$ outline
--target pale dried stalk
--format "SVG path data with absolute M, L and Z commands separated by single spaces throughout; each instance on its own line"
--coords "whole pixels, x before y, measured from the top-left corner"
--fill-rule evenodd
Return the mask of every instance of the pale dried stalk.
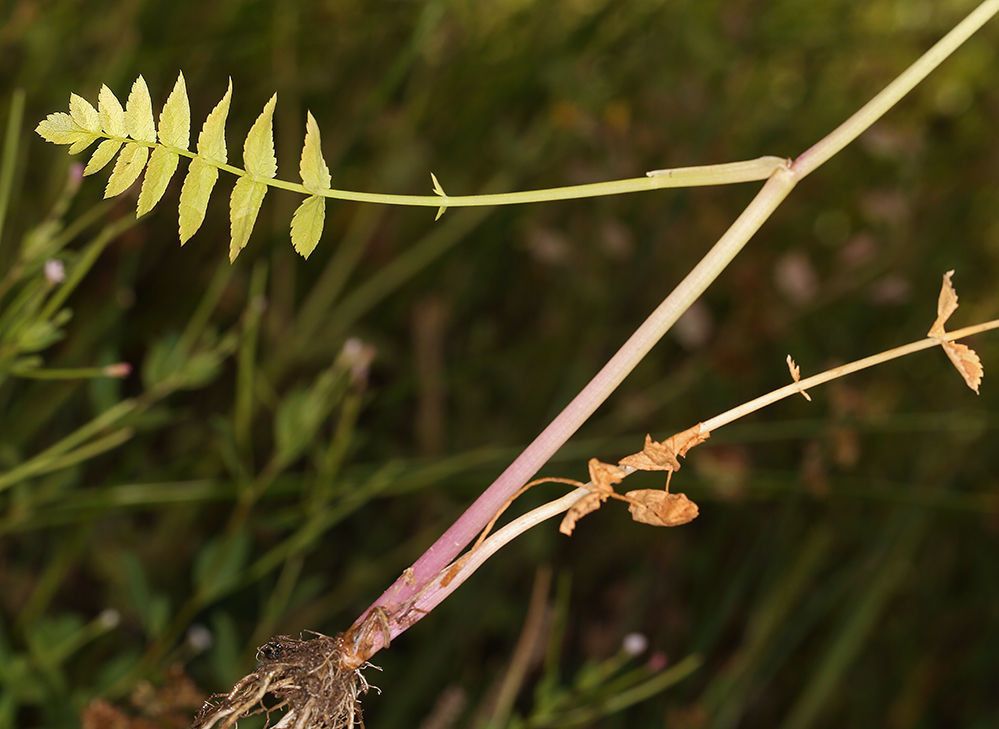
M 534 509 L 504 526 L 439 574 L 417 598 L 414 604 L 414 613 L 422 615 L 429 612 L 455 590 L 487 560 L 519 535 L 549 519 L 565 512 L 591 492 L 587 485 Z M 997 319 L 920 340 L 833 368 L 777 389 L 702 422 L 700 426 L 701 432 L 715 432 L 720 428 L 781 400 L 799 394 L 802 388 L 813 388 L 850 374 L 928 349 L 940 346 L 942 342 L 954 341 L 999 328 L 999 319 Z M 623 467 L 629 475 L 635 472 L 633 468 Z

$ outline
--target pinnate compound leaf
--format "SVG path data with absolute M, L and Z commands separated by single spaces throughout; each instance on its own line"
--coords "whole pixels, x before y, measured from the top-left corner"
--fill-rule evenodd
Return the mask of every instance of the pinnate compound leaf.
M 90 159 L 83 172 L 84 176 L 88 176 L 97 172 L 104 168 L 114 157 L 122 146 L 122 142 L 116 139 L 106 139 L 96 149 Z
M 231 226 L 230 261 L 234 261 L 248 241 L 267 190 L 267 186 L 247 176 L 240 176 L 235 185 L 230 200 L 230 220 Z
M 109 136 L 123 138 L 127 136 L 127 132 L 124 109 L 114 94 L 106 85 L 102 85 L 98 98 L 99 114 L 102 128 Z
M 210 197 L 219 175 L 218 168 L 200 158 L 196 158 L 191 161 L 180 195 L 179 212 L 179 233 L 182 246 L 195 234 L 202 224 L 205 217 Z
M 101 132 L 101 125 L 99 113 L 87 100 L 74 93 L 70 97 L 69 108 L 71 117 L 77 125 L 81 128 L 96 134 Z
M 148 159 L 149 151 L 147 147 L 130 141 L 124 147 L 119 155 L 107 184 L 104 195 L 105 198 L 113 197 L 123 192 L 133 184 L 141 173 Z
M 159 139 L 162 144 L 178 149 L 187 150 L 190 142 L 190 121 L 191 113 L 184 78 L 181 72 L 165 103 L 159 119 Z
M 566 536 L 571 536 L 578 521 L 585 516 L 597 510 L 614 492 L 614 485 L 620 483 L 626 475 L 625 471 L 615 465 L 604 463 L 593 457 L 588 463 L 591 491 L 576 502 L 568 511 L 560 524 L 559 531 Z
M 250 177 L 269 179 L 276 175 L 277 163 L 275 156 L 273 136 L 273 115 L 278 94 L 274 94 L 265 106 L 260 115 L 251 127 L 245 140 L 243 154 L 245 168 Z
M 654 526 L 672 527 L 688 523 L 696 518 L 699 512 L 698 506 L 683 494 L 672 494 L 662 490 L 654 489 L 643 489 L 626 492 L 625 497 L 630 501 L 629 510 L 634 521 Z
M 300 162 L 300 175 L 307 190 L 314 193 L 319 193 L 329 189 L 331 182 L 331 177 L 329 169 L 322 155 L 320 130 L 312 114 L 307 112 L 306 134 Z
M 152 209 L 161 198 L 165 191 L 178 166 L 179 156 L 165 147 L 158 147 L 153 150 L 144 178 L 137 205 L 137 217 L 141 217 Z
M 291 240 L 296 251 L 307 259 L 317 245 L 323 230 L 325 214 L 325 197 L 314 195 L 308 198 L 298 207 L 293 216 L 291 224 Z
M 937 317 L 929 331 L 927 336 L 938 337 L 945 333 L 945 325 L 950 316 L 958 309 L 958 297 L 951 280 L 955 270 L 950 270 L 944 274 L 940 293 L 938 298 L 937 313 Z
M 141 74 L 133 84 L 126 102 L 125 113 L 125 125 L 128 133 L 134 140 L 152 144 L 156 142 L 156 132 L 151 100 L 148 88 Z

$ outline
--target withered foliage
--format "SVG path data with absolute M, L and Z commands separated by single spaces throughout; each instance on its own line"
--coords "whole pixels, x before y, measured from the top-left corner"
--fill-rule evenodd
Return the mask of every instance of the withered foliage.
M 801 379 L 800 368 L 790 354 L 788 355 L 786 360 L 792 379 L 795 383 L 799 383 Z M 812 398 L 802 387 L 799 392 L 807 401 L 811 402 Z
M 599 508 L 609 497 L 629 503 L 629 511 L 635 521 L 654 526 L 678 526 L 692 521 L 698 514 L 698 506 L 685 495 L 669 493 L 670 476 L 681 468 L 680 458 L 685 457 L 690 449 L 710 438 L 710 433 L 699 424 L 661 441 L 656 441 L 648 434 L 642 451 L 622 458 L 616 466 L 592 458 L 589 462 L 590 484 L 581 486 L 591 491 L 572 506 L 561 522 L 560 532 L 571 536 L 578 521 Z M 622 495 L 616 493 L 613 487 L 635 471 L 653 471 L 668 472 L 666 487 L 662 490 L 651 489 L 633 490 Z
M 624 495 L 630 500 L 629 511 L 636 522 L 654 526 L 669 527 L 678 526 L 688 523 L 697 517 L 699 512 L 698 506 L 684 494 L 673 494 L 663 490 L 653 489 L 631 490 Z
M 588 464 L 590 479 L 590 493 L 584 496 L 571 507 L 561 522 L 559 531 L 568 536 L 572 534 L 579 519 L 596 510 L 609 498 L 614 494 L 614 485 L 620 483 L 627 474 L 624 470 L 616 466 L 604 463 L 593 457 Z
M 685 457 L 689 450 L 707 440 L 710 436 L 709 432 L 703 431 L 702 426 L 698 424 L 686 430 L 676 434 L 660 442 L 654 441 L 648 434 L 642 451 L 625 457 L 619 461 L 619 465 L 643 471 L 661 471 L 674 472 L 680 469 L 679 457 Z
M 941 339 L 946 334 L 945 325 L 949 318 L 958 308 L 958 296 L 952 283 L 953 269 L 944 274 L 942 285 L 938 300 L 937 317 L 928 332 L 928 336 L 939 339 L 944 351 L 967 385 L 978 395 L 984 372 L 981 361 L 977 353 L 965 344 Z

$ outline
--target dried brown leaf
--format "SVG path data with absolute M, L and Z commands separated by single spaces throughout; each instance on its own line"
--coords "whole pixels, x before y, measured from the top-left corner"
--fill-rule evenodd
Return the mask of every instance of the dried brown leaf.
M 680 465 L 675 452 L 662 443 L 652 440 L 651 436 L 647 434 L 643 450 L 637 453 L 624 457 L 619 461 L 619 465 L 633 468 L 637 470 L 648 471 L 675 471 L 679 469 Z
M 680 469 L 679 457 L 684 457 L 690 449 L 706 441 L 710 436 L 709 432 L 700 430 L 702 425 L 698 424 L 661 442 L 653 441 L 650 435 L 646 436 L 645 444 L 642 451 L 625 457 L 619 461 L 619 465 L 643 471 L 665 471 L 674 472 Z
M 608 497 L 597 493 L 589 493 L 577 501 L 564 516 L 558 531 L 567 536 L 571 536 L 578 521 L 585 516 L 599 509 L 603 502 Z
M 615 465 L 602 462 L 595 458 L 591 458 L 588 463 L 588 467 L 592 488 L 596 491 L 603 493 L 609 493 L 614 491 L 613 485 L 619 484 L 627 474 L 619 467 Z
M 944 341 L 942 346 L 946 354 L 966 383 L 976 394 L 980 394 L 979 390 L 984 374 L 984 370 L 980 359 L 976 352 L 966 345 L 951 341 Z
M 800 367 L 795 362 L 791 355 L 787 355 L 786 361 L 788 366 L 789 371 L 794 382 L 796 383 L 800 382 L 801 377 L 800 372 Z M 799 389 L 799 393 L 810 403 L 812 399 L 805 389 Z
M 613 485 L 620 483 L 627 474 L 620 468 L 612 464 L 604 463 L 595 458 L 591 458 L 588 463 L 592 491 L 576 502 L 565 515 L 560 525 L 559 531 L 567 536 L 571 535 L 577 522 L 586 515 L 595 511 L 607 500 L 614 491 Z
M 951 270 L 944 274 L 940 293 L 938 299 L 937 314 L 937 318 L 928 332 L 928 336 L 935 337 L 942 336 L 945 332 L 944 326 L 948 319 L 958 309 L 958 297 L 951 280 L 955 270 Z
M 683 494 L 672 494 L 662 490 L 654 489 L 644 489 L 627 492 L 625 496 L 630 500 L 629 511 L 636 522 L 657 526 L 668 527 L 683 525 L 690 522 L 698 516 L 699 511 L 697 505 Z

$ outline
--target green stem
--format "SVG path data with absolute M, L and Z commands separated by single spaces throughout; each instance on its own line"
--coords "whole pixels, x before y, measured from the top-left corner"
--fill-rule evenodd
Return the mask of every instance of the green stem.
M 337 189 L 329 189 L 317 192 L 307 188 L 302 184 L 274 178 L 254 178 L 258 182 L 268 186 L 309 196 L 316 195 L 332 199 L 390 205 L 440 208 L 508 205 L 605 196 L 670 188 L 718 185 L 766 180 L 776 170 L 789 164 L 785 157 L 764 156 L 755 159 L 719 164 L 676 168 L 650 171 L 645 176 L 600 182 L 514 192 L 473 195 L 411 195 L 378 193 Z M 235 176 L 248 176 L 244 169 L 228 164 L 222 164 L 201 158 L 198 153 L 157 143 L 145 142 L 100 133 L 96 137 L 153 148 L 164 148 L 173 153 L 192 159 L 199 159 Z
M 102 378 L 121 378 L 120 374 L 106 366 L 100 367 L 72 368 L 23 368 L 15 367 L 11 369 L 11 375 L 25 379 L 48 380 L 68 380 Z
M 921 57 L 865 105 L 834 130 L 796 159 L 793 166 L 801 178 L 810 173 L 847 146 L 921 82 L 951 54 L 987 22 L 999 12 L 999 0 L 985 0 Z
M 21 89 L 16 89 L 11 98 L 3 146 L 3 156 L 0 162 L 0 244 L 2 244 L 2 235 L 7 211 L 12 191 L 12 185 L 25 101 L 25 92 Z

